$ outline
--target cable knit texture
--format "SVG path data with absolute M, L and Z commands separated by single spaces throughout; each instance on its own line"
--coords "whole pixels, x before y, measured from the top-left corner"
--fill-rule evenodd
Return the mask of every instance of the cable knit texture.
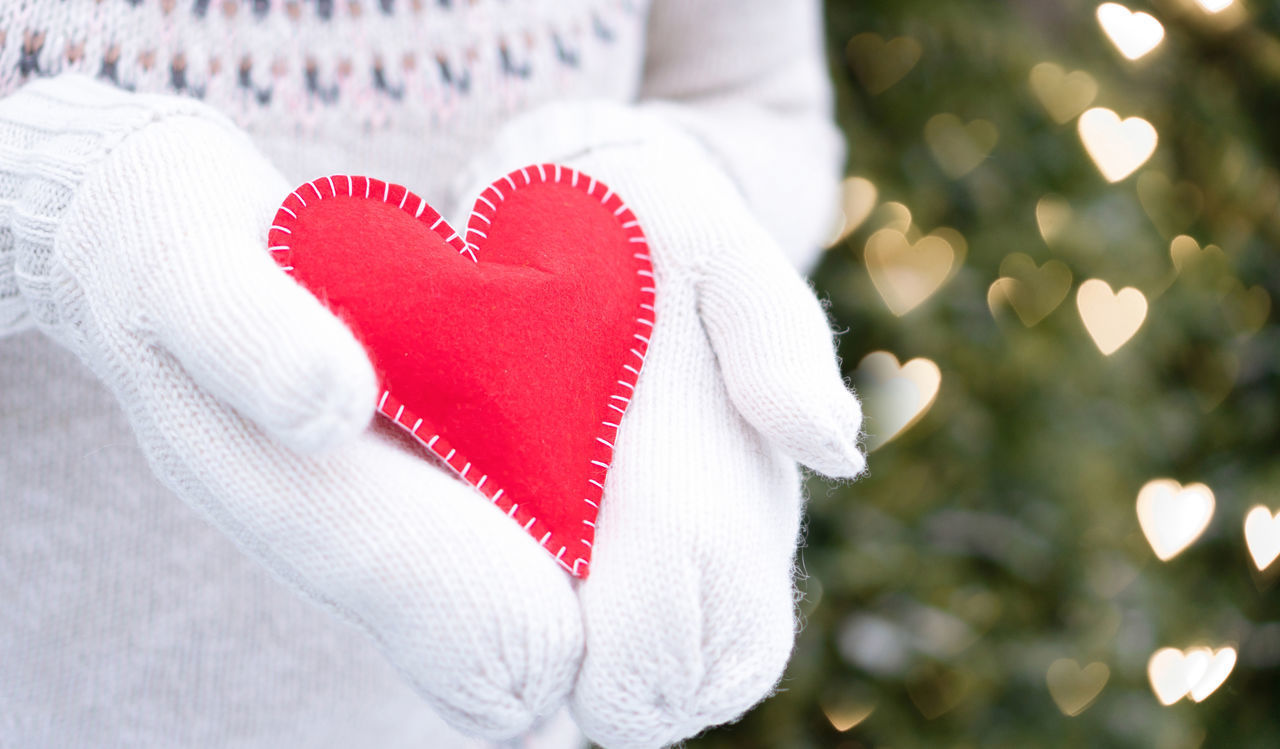
M 575 746 L 557 709 L 567 701 L 581 729 L 608 748 L 662 746 L 743 714 L 777 683 L 794 641 L 792 567 L 802 499 L 795 460 L 835 477 L 860 473 L 858 403 L 843 388 L 822 309 L 791 265 L 809 260 L 830 219 L 839 152 L 822 75 L 817 2 L 669 0 L 282 2 L 72 0 L 0 8 L 0 335 L 0 520 L 0 599 L 18 602 L 0 613 L 0 745 L 477 746 L 457 733 L 536 746 Z M 263 243 L 271 214 L 292 183 L 330 172 L 360 172 L 404 182 L 437 205 L 467 206 L 483 183 L 517 165 L 558 159 L 608 182 L 637 212 L 653 245 L 659 320 L 604 494 L 591 579 L 576 587 L 521 530 L 471 489 L 433 468 L 394 432 L 370 423 L 374 375 L 348 330 L 273 265 Z

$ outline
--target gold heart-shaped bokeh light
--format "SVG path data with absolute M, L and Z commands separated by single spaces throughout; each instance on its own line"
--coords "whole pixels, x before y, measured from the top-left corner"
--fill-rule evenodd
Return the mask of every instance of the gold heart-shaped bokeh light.
M 1170 241 L 1169 252 L 1172 268 L 1158 281 L 1152 283 L 1152 294 L 1161 294 L 1179 280 L 1223 297 L 1229 295 L 1234 285 L 1244 287 L 1232 275 L 1230 262 L 1221 248 L 1211 244 L 1202 247 L 1191 235 L 1179 234 Z M 1229 318 L 1232 310 L 1226 309 L 1230 303 L 1224 301 L 1224 312 Z
M 1111 355 L 1127 342 L 1141 326 L 1146 317 L 1148 306 L 1145 296 L 1135 288 L 1127 287 L 1115 293 L 1106 281 L 1091 279 L 1082 283 L 1077 293 L 1077 304 L 1080 316 L 1088 332 L 1103 355 Z
M 1084 112 L 1078 121 L 1078 132 L 1086 151 L 1105 178 L 1111 182 L 1118 182 L 1131 174 L 1149 159 L 1154 152 L 1158 142 L 1158 134 L 1154 127 L 1144 119 L 1135 116 L 1122 120 L 1116 112 L 1107 108 L 1095 107 Z
M 979 119 L 966 123 L 954 114 L 943 113 L 934 116 L 926 123 L 924 131 L 925 140 L 941 169 L 951 178 L 957 179 L 967 174 L 984 161 L 994 148 L 999 138 L 999 133 L 995 125 L 987 120 Z
M 1195 239 L 1187 235 L 1178 235 L 1170 243 L 1170 257 L 1176 273 L 1180 273 L 1196 268 L 1210 268 L 1216 271 L 1225 271 L 1230 263 L 1222 249 L 1214 245 L 1207 245 L 1202 248 Z
M 1094 702 L 1109 680 L 1110 670 L 1106 664 L 1099 662 L 1092 663 L 1082 668 L 1074 659 L 1058 659 L 1051 664 L 1047 671 L 1046 680 L 1051 697 L 1063 714 L 1072 717 L 1080 714 Z
M 1098 91 L 1098 84 L 1091 75 L 1083 71 L 1066 72 L 1061 66 L 1050 62 L 1043 62 L 1034 66 L 1030 73 L 1030 86 L 1035 96 L 1053 120 L 1061 124 L 1069 121 L 1084 111 L 1096 98 Z
M 935 720 L 963 704 L 966 698 L 976 685 L 976 679 L 971 672 L 945 666 L 929 664 L 913 668 L 907 675 L 905 684 L 907 696 L 926 720 Z
M 892 229 L 904 234 L 913 233 L 917 236 L 919 232 L 913 232 L 913 217 L 911 211 L 905 204 L 894 201 L 887 201 L 876 207 L 867 221 L 868 227 L 875 230 L 886 229 Z
M 1198 677 L 1203 674 L 1205 663 L 1197 664 L 1199 673 L 1190 673 L 1190 666 L 1181 650 L 1174 648 L 1164 648 L 1153 653 L 1148 663 L 1148 677 L 1154 694 L 1163 705 L 1172 705 L 1188 694 L 1190 687 L 1194 682 L 1192 677 Z
M 1201 482 L 1184 486 L 1172 479 L 1161 478 L 1149 481 L 1140 490 L 1135 504 L 1140 527 L 1157 557 L 1163 561 L 1167 561 L 1182 552 L 1202 534 L 1209 525 L 1215 510 L 1215 499 L 1212 490 Z
M 1146 55 L 1161 43 L 1165 34 L 1163 26 L 1156 18 L 1144 12 L 1135 12 L 1118 3 L 1108 2 L 1099 5 L 1096 11 L 1097 20 L 1106 34 L 1122 55 L 1131 60 L 1136 60 Z
M 1200 703 L 1219 688 L 1225 681 L 1232 671 L 1237 660 L 1237 651 L 1231 647 L 1224 647 L 1214 651 L 1209 648 L 1200 648 L 1193 651 L 1208 658 L 1208 663 L 1202 675 L 1189 690 L 1189 696 L 1195 702 Z
M 841 203 L 836 232 L 828 245 L 835 245 L 845 238 L 865 222 L 877 205 L 878 191 L 874 183 L 865 178 L 857 176 L 849 176 L 841 184 Z
M 1260 505 L 1253 507 L 1246 516 L 1244 524 L 1244 532 L 1247 548 L 1257 568 L 1261 571 L 1270 566 L 1280 555 L 1280 512 L 1273 515 L 1267 507 Z
M 912 70 L 921 57 L 922 49 L 917 41 L 909 37 L 898 37 L 886 42 L 880 35 L 873 33 L 864 33 L 853 36 L 846 48 L 846 55 L 857 76 L 869 93 L 878 95 L 890 88 Z
M 1154 694 L 1164 706 L 1172 705 L 1187 696 L 1195 702 L 1203 701 L 1223 684 L 1233 669 L 1237 659 L 1236 649 L 1228 646 L 1216 650 L 1206 647 L 1196 647 L 1183 651 L 1176 648 L 1163 648 L 1153 653 L 1148 663 L 1148 677 Z
M 820 702 L 820 707 L 824 715 L 835 730 L 842 733 L 850 730 L 865 721 L 875 711 L 875 705 L 864 701 L 847 699 L 825 699 Z
M 1057 195 L 1046 195 L 1037 202 L 1035 213 L 1038 228 L 1042 237 L 1046 244 L 1052 246 L 1055 242 L 1066 230 L 1071 222 L 1073 213 L 1069 203 L 1065 198 Z
M 1222 11 L 1233 5 L 1235 0 L 1195 0 L 1196 4 L 1206 12 L 1212 14 L 1220 13 Z
M 1013 309 L 1025 327 L 1032 327 L 1040 322 L 1059 306 L 1069 293 L 1073 275 L 1066 265 L 1056 260 L 1050 260 L 1038 267 L 1032 258 L 1022 253 L 1013 253 L 1005 258 L 1000 265 L 1001 276 L 988 290 L 988 303 L 994 315 L 997 305 L 1001 302 L 1008 304 Z
M 867 448 L 872 451 L 883 445 L 919 421 L 933 404 L 940 389 L 941 372 L 935 363 L 925 358 L 917 358 L 900 365 L 896 356 L 887 351 L 876 351 L 864 357 L 852 376 L 857 390 L 862 397 L 864 412 L 866 416 Z
M 957 258 L 957 250 L 944 234 L 935 233 L 924 237 L 912 244 L 904 233 L 895 228 L 885 228 L 874 233 L 867 241 L 864 257 L 868 272 L 876 289 L 894 315 L 901 316 L 915 308 L 936 292 L 949 277 Z

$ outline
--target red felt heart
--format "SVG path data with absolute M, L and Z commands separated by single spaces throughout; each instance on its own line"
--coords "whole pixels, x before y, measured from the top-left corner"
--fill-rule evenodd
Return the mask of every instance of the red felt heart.
M 587 577 L 597 515 L 619 425 L 636 386 L 654 321 L 653 274 L 644 233 L 622 199 L 598 181 L 564 166 L 546 164 L 514 171 L 485 190 L 475 205 L 464 241 L 427 202 L 404 188 L 366 177 L 332 176 L 304 184 L 286 198 L 269 233 L 269 250 L 279 264 L 347 323 L 368 354 L 381 381 L 380 410 L 524 528 L 575 576 Z

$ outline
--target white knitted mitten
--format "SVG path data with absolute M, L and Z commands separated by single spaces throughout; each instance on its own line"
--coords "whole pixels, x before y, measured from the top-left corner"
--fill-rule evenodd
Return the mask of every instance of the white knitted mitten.
M 386 429 L 366 429 L 376 405 L 376 378 L 361 348 L 343 324 L 277 267 L 266 251 L 265 238 L 275 210 L 292 187 L 228 121 L 197 102 L 124 93 L 82 78 L 64 77 L 33 83 L 0 102 L 1 142 L 18 145 L 0 151 L 0 304 L 11 329 L 30 319 L 81 357 L 119 399 L 155 472 L 177 494 L 290 585 L 324 608 L 363 629 L 433 706 L 463 731 L 494 738 L 516 735 L 563 704 L 579 665 L 583 639 L 579 609 L 570 580 L 538 544 L 480 494 L 433 467 Z
M 853 477 L 865 468 L 859 447 L 860 405 L 842 382 L 825 314 L 811 291 L 703 148 L 660 117 L 613 104 L 564 104 L 548 106 L 512 122 L 467 176 L 473 196 L 487 181 L 523 164 L 557 160 L 601 180 L 628 202 L 646 231 L 656 273 L 656 323 L 634 398 L 622 422 L 599 516 L 590 577 L 578 590 L 586 629 L 586 652 L 571 702 L 573 714 L 588 737 L 611 749 L 662 746 L 737 717 L 769 693 L 782 674 L 795 638 L 793 563 L 799 528 L 801 489 L 795 460 L 832 477 Z

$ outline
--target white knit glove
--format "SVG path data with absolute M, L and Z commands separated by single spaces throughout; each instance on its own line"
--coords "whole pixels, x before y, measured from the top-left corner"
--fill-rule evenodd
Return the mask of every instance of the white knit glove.
M 813 294 L 702 147 L 654 115 L 615 105 L 561 103 L 513 121 L 466 177 L 471 197 L 511 168 L 547 161 L 565 163 L 605 183 L 631 206 L 647 235 L 656 277 L 656 323 L 636 390 L 619 433 L 599 515 L 590 576 L 578 590 L 586 631 L 586 652 L 571 700 L 571 710 L 585 734 L 609 749 L 663 746 L 737 717 L 772 691 L 788 661 L 795 635 L 793 564 L 802 504 L 797 461 L 831 477 L 855 477 L 865 466 L 858 447 L 861 407 L 843 384 L 824 312 Z
M 196 102 L 123 93 L 82 78 L 63 77 L 31 84 L 0 104 L 0 279 L 17 292 L 0 299 L 12 328 L 31 319 L 80 357 L 119 399 L 155 472 L 177 494 L 287 583 L 324 608 L 364 630 L 432 705 L 462 731 L 493 738 L 515 735 L 561 706 L 579 666 L 583 639 L 580 613 L 570 580 L 543 549 L 490 502 L 408 449 L 399 435 L 380 428 L 367 430 L 376 402 L 376 378 L 363 351 L 344 325 L 270 260 L 265 242 L 272 216 L 292 187 L 226 119 Z

